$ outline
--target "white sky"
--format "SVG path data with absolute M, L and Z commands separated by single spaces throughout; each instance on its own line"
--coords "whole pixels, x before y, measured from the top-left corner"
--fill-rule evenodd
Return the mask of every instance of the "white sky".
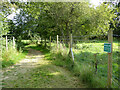
M 14 15 L 15 17 L 17 13 L 18 15 L 20 11 L 20 9 L 18 9 L 15 14 L 15 10 L 13 7 L 12 12 L 13 10 L 12 14 L 11 14 L 6 18 L 13 20 L 14 19 Z
M 98 6 L 100 2 L 100 0 L 90 0 L 90 1 L 93 5 Z
M 15 11 L 13 7 L 12 9 L 13 13 L 7 17 L 9 19 L 13 20 L 13 19 L 16 14 L 17 13 L 18 15 L 20 11 L 19 8 L 16 12 L 15 14 Z M 95 7 L 99 5 L 100 3 L 99 4 L 100 0 L 90 0 L 90 3 L 94 5 Z M 27 0 L 22 0 L 25 1 Z M 7 0 L 9 1 L 11 0 Z

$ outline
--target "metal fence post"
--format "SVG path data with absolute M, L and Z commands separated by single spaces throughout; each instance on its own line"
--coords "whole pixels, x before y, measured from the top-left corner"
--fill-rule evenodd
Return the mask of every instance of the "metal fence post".
M 58 34 L 57 36 L 57 53 L 58 51 Z
M 51 47 L 51 35 L 50 37 L 50 49 Z

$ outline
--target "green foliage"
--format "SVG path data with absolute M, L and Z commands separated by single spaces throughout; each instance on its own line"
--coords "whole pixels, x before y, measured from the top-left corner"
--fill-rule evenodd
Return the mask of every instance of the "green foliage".
M 86 84 L 90 87 L 100 88 L 104 88 L 107 87 L 107 55 L 103 50 L 103 43 L 107 41 L 96 41 L 96 43 L 87 42 L 85 43 L 77 43 L 78 47 L 80 47 L 80 48 L 75 49 L 73 48 L 74 55 L 75 57 L 74 65 L 72 68 L 73 62 L 69 56 L 68 55 L 68 51 L 70 50 L 62 45 L 59 46 L 62 48 L 58 48 L 58 53 L 57 51 L 56 44 L 52 44 L 52 47 L 50 51 L 44 53 L 47 60 L 52 60 L 52 63 L 58 66 L 66 68 L 72 72 L 75 76 L 79 77 L 79 80 L 83 82 L 84 83 L 88 83 Z M 117 54 L 115 54 L 117 50 L 116 48 L 118 44 L 117 45 L 116 41 L 112 44 L 114 45 L 113 60 L 113 75 L 115 75 L 116 76 L 112 78 L 115 79 L 115 77 L 119 77 L 117 75 L 118 69 L 118 65 L 116 61 Z M 99 52 L 99 54 L 97 54 L 97 58 L 98 64 L 97 73 L 95 73 L 95 70 L 94 63 L 95 65 L 94 54 Z M 41 50 L 43 51 L 47 49 L 43 48 L 39 49 L 36 50 Z M 113 83 L 112 87 L 117 87 L 115 83 Z M 98 46 L 96 49 L 95 46 Z M 81 47 L 80 46 L 78 45 L 81 45 Z
M 72 60 L 68 55 L 68 50 L 65 46 L 64 47 L 61 43 L 60 48 L 58 48 L 58 51 L 56 45 L 52 47 L 51 51 L 50 52 L 54 60 L 54 62 L 53 63 L 58 66 L 65 67 L 70 70 L 72 70 L 73 61 Z
M 4 52 L 2 58 L 2 67 L 4 68 L 12 65 L 16 63 L 20 60 L 24 58 L 27 54 L 29 52 L 25 51 L 21 53 L 17 52 L 13 54 L 10 54 L 14 52 L 12 51 L 8 51 L 10 52 Z
M 25 44 L 26 43 L 22 42 L 23 37 L 25 39 L 30 39 L 35 43 L 41 39 L 45 39 L 44 41 L 50 37 L 48 36 L 56 36 L 57 34 L 61 36 L 69 36 L 71 32 L 75 35 L 96 35 L 96 37 L 99 37 L 99 35 L 103 34 L 103 36 L 107 36 L 107 32 L 111 27 L 109 26 L 113 25 L 112 29 L 114 26 L 115 28 L 115 20 L 112 19 L 116 18 L 116 16 L 115 12 L 116 8 L 115 6 L 115 9 L 111 8 L 109 4 L 102 3 L 101 5 L 95 8 L 89 5 L 89 3 L 85 2 L 78 2 L 80 3 L 72 2 L 68 3 L 62 2 L 39 2 L 21 3 L 15 2 L 14 4 L 12 3 L 6 3 L 6 2 L 2 4 L 2 12 L 0 12 L 0 34 L 1 38 L 4 35 L 8 34 L 14 36 L 17 40 L 17 47 L 20 52 L 22 47 L 23 49 Z M 98 74 L 102 74 L 106 72 L 106 69 L 102 70 L 104 68 L 106 68 L 107 61 L 106 60 L 106 54 L 103 53 L 103 43 L 97 43 L 93 45 L 92 43 L 78 43 L 75 45 L 77 48 L 76 50 L 74 47 L 73 51 L 75 54 L 75 64 L 73 68 L 72 67 L 73 62 L 69 56 L 67 55 L 68 53 L 68 48 L 62 45 L 60 45 L 60 50 L 59 48 L 57 52 L 57 48 L 53 45 L 51 46 L 55 47 L 50 51 L 50 54 L 46 54 L 47 56 L 46 58 L 52 59 L 54 60 L 53 64 L 60 66 L 65 67 L 74 72 L 74 74 L 79 76 L 82 77 L 82 81 L 88 83 L 92 86 L 96 85 L 97 80 L 100 80 L 100 78 L 104 79 L 105 75 L 102 77 L 93 78 L 94 76 L 93 71 L 94 71 L 91 65 L 93 65 L 94 61 L 94 54 L 96 53 L 100 53 L 97 55 L 99 67 L 98 68 Z M 18 50 L 13 50 L 10 46 L 8 51 L 5 50 L 5 44 L 0 45 L 2 46 L 4 51 L 2 55 L 3 61 L 3 67 L 16 63 L 19 57 L 19 54 L 21 58 L 22 56 L 16 51 Z M 6 17 L 12 13 L 12 7 L 16 10 L 20 10 L 20 13 L 15 16 L 14 21 L 14 23 L 12 20 L 8 20 Z M 34 49 L 40 50 L 44 53 L 49 52 L 49 50 L 46 50 L 41 44 L 42 48 L 39 48 L 39 46 L 29 46 Z M 112 71 L 115 73 L 117 72 L 117 64 L 112 67 L 116 70 Z M 100 45 L 99 48 L 101 49 L 96 49 L 95 45 Z M 117 50 L 112 54 L 116 55 Z M 117 61 L 115 57 L 114 58 L 115 62 Z M 82 66 L 86 63 L 87 66 Z M 84 38 L 88 40 L 89 37 Z M 118 32 L 119 26 L 116 32 Z M 37 39 L 37 41 L 35 40 L 33 39 Z M 46 41 L 45 44 L 46 46 Z M 93 48 L 90 47 L 95 47 Z
M 86 83 L 90 83 L 88 84 L 92 83 L 92 81 L 94 78 L 94 71 L 93 67 L 92 67 L 88 64 L 84 64 L 80 65 L 80 69 L 79 67 L 80 71 L 80 80 L 81 78 L 82 82 Z
M 20 41 L 22 42 L 26 45 L 28 45 L 32 43 L 31 40 L 24 40 Z
M 96 6 L 96 10 L 93 6 L 90 6 L 88 2 L 81 2 L 77 3 L 73 2 L 68 3 L 62 2 L 54 3 L 56 2 L 42 2 L 20 3 L 16 2 L 14 5 L 15 9 L 18 10 L 19 8 L 20 12 L 20 13 L 16 15 L 14 19 L 15 23 L 14 24 L 11 20 L 9 23 L 10 27 L 10 34 L 15 36 L 17 40 L 18 39 L 20 38 L 17 36 L 21 36 L 21 38 L 29 38 L 34 37 L 34 35 L 40 36 L 41 38 L 48 39 L 50 35 L 51 36 L 56 36 L 58 33 L 58 35 L 67 36 L 71 33 L 71 29 L 73 34 L 74 35 L 86 35 L 93 34 L 97 36 L 103 34 L 105 37 L 107 34 L 108 29 L 109 31 L 110 25 L 108 24 L 112 23 L 114 27 L 115 25 L 115 21 L 112 19 L 117 17 L 116 16 L 113 9 L 109 7 L 109 4 L 104 4 L 104 3 L 97 7 Z
M 0 36 L 6 35 L 9 30 L 8 23 L 5 21 L 7 21 L 7 17 L 6 19 L 4 15 L 1 11 L 0 14 Z
M 19 50 L 18 52 L 16 48 L 14 49 L 11 42 L 9 42 L 8 49 L 7 51 L 6 48 L 3 48 L 2 57 L 2 67 L 4 68 L 10 66 L 14 64 L 25 57 L 27 55 L 27 51 L 25 51 Z

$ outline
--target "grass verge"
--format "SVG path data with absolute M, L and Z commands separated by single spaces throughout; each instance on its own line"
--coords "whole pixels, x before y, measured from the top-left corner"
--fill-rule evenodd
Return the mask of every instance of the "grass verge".
M 26 58 L 24 57 L 28 54 L 28 50 L 22 50 L 24 51 L 21 50 L 17 51 L 16 49 L 10 48 L 8 50 L 4 50 L 4 52 L 2 54 L 2 68 L 4 68 L 12 65 L 16 63 L 24 58 Z
M 61 66 L 60 67 L 66 68 L 70 71 L 76 76 L 79 77 L 79 81 L 80 80 L 84 83 L 88 85 L 88 86 L 94 88 L 92 87 L 97 88 L 103 88 L 107 87 L 107 57 L 106 59 L 107 55 L 107 54 L 102 51 L 104 50 L 100 48 L 103 48 L 103 42 L 98 42 L 100 43 L 91 44 L 93 43 L 83 43 L 78 45 L 83 45 L 80 47 L 81 46 L 77 46 L 81 48 L 78 48 L 77 51 L 73 50 L 73 51 L 75 55 L 74 67 L 72 67 L 73 62 L 69 56 L 67 55 L 68 51 L 68 49 L 64 47 L 60 46 L 60 48 L 57 53 L 57 49 L 54 44 L 53 48 L 49 49 L 42 46 L 33 45 L 29 46 L 34 49 L 39 50 L 45 54 L 45 59 L 53 61 L 51 62 L 57 66 Z M 98 63 L 98 68 L 97 73 L 95 73 L 94 60 L 94 54 L 97 52 L 99 52 L 99 55 L 97 55 L 97 60 L 99 60 Z M 114 47 L 113 50 L 114 48 L 113 57 L 114 62 L 113 64 L 113 72 L 117 70 L 118 69 L 114 69 L 116 67 L 114 67 L 115 65 L 114 64 L 116 59 L 115 58 L 115 53 L 118 51 L 115 51 L 117 46 L 117 43 L 114 43 Z M 98 48 L 92 48 L 90 47 L 95 45 L 96 46 L 97 44 Z M 112 87 L 118 87 L 116 86 L 112 85 Z

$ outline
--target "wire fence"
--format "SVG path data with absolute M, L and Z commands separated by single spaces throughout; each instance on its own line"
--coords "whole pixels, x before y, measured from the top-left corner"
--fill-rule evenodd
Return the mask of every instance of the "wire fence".
M 6 36 L 7 37 L 1 37 L 0 40 L 0 55 L 2 58 L 2 52 L 6 50 L 7 50 L 12 47 L 13 48 L 15 49 L 16 45 L 15 44 L 15 38 L 14 37 L 10 38 Z
M 104 43 L 108 43 L 107 39 L 103 39 L 103 40 L 99 38 L 96 37 L 96 35 L 83 35 L 81 36 L 72 36 L 72 40 L 70 36 L 62 36 L 50 37 L 50 40 L 47 40 L 47 45 L 54 48 L 57 44 L 57 46 L 59 50 L 61 49 L 65 49 L 68 51 L 65 53 L 69 53 L 71 46 L 72 48 L 72 49 L 75 61 L 78 63 L 84 63 L 82 62 L 89 64 L 94 67 L 96 75 L 97 74 L 98 74 L 103 77 L 107 78 L 107 72 L 108 66 L 107 68 L 108 59 L 108 55 L 105 51 L 104 53 Z M 120 52 L 118 49 L 119 46 L 120 48 L 120 45 L 117 43 L 120 43 L 118 39 L 115 38 L 120 38 L 120 35 L 114 35 L 113 33 L 113 51 L 112 64 L 113 62 L 112 66 L 113 70 L 112 68 L 112 85 L 115 87 L 120 87 L 119 83 L 120 79 L 119 75 L 118 71 L 119 73 L 119 68 L 118 59 L 120 59 L 118 56 L 118 55 Z M 6 48 L 6 43 L 5 38 L 1 38 L 2 45 L 0 42 L 1 45 L 0 46 L 2 48 L 4 48 L 2 47 Z M 15 41 L 11 39 L 9 39 L 7 40 L 8 44 L 12 42 L 10 41 Z M 72 46 L 69 44 L 71 44 L 71 40 L 72 42 Z M 14 45 L 12 44 L 11 44 L 9 45 Z M 2 51 L 2 49 L 0 50 Z
M 79 63 L 83 62 L 86 63 L 90 64 L 91 65 L 95 68 L 95 73 L 96 73 L 102 76 L 102 77 L 106 77 L 107 78 L 108 61 L 108 56 L 107 52 L 104 52 L 104 43 L 108 43 L 108 40 L 107 39 L 102 40 L 94 36 L 97 36 L 95 35 L 84 35 L 82 36 L 72 36 L 72 48 L 74 55 L 75 60 Z M 118 56 L 118 53 L 120 53 L 118 49 L 119 45 L 117 44 L 120 43 L 120 41 L 119 43 L 117 38 L 116 40 L 116 36 L 118 38 L 120 38 L 120 35 L 114 35 L 113 33 L 113 50 L 112 57 L 113 55 L 112 60 L 112 84 L 113 86 L 118 88 L 119 87 L 120 87 L 119 83 L 120 79 L 118 74 L 119 66 L 118 62 L 118 58 L 120 59 Z M 67 52 L 69 52 L 70 44 L 70 36 L 58 36 L 58 40 L 57 37 L 56 35 L 56 37 L 52 37 L 51 40 L 52 46 L 55 42 L 55 44 L 59 43 L 58 44 L 59 49 L 61 49 L 61 44 L 66 50 L 67 48 Z

